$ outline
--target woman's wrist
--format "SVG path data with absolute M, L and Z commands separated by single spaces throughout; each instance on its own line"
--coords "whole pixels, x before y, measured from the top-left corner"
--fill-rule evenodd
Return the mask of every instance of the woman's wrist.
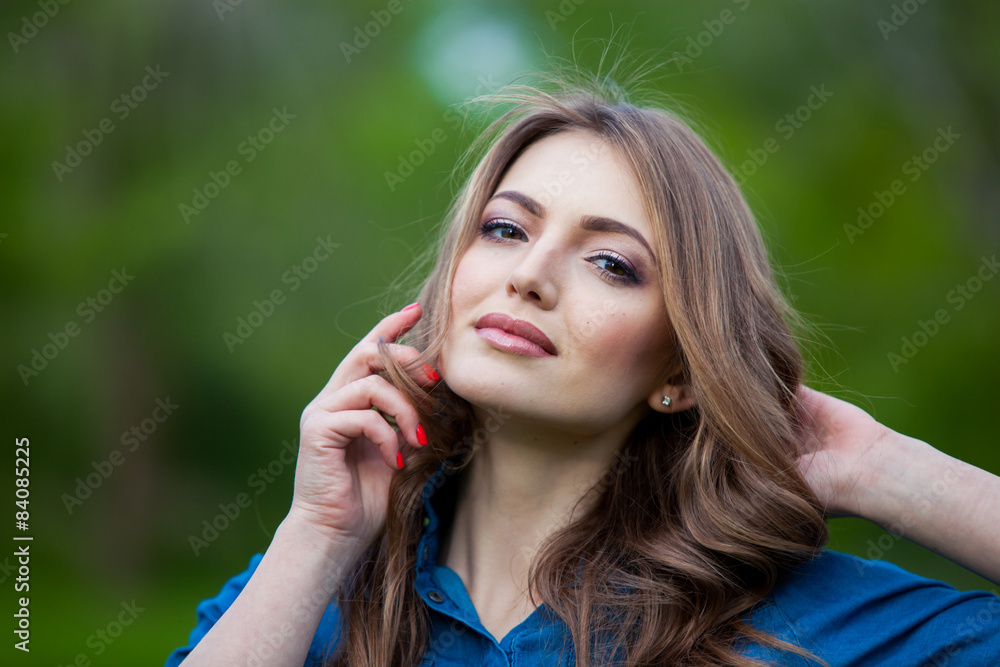
M 292 507 L 275 532 L 274 539 L 293 543 L 299 548 L 306 549 L 324 560 L 343 564 L 347 560 L 350 567 L 366 548 L 357 539 L 318 527 L 310 518 L 306 512 Z
M 230 665 L 243 664 L 302 665 L 322 617 L 347 573 L 359 557 L 359 546 L 356 541 L 331 536 L 320 531 L 299 512 L 290 512 L 277 528 L 268 548 L 253 574 L 237 598 L 197 645 L 185 661 L 184 665 Z
M 1000 515 L 1000 478 L 971 464 L 950 456 L 917 439 L 896 434 L 884 443 L 883 454 L 871 477 L 880 481 L 868 485 L 863 516 L 877 523 L 893 534 L 904 537 L 945 557 L 979 575 L 1000 584 L 1000 538 L 995 527 L 996 517 Z
M 933 518 L 933 510 L 938 501 L 942 500 L 960 479 L 966 464 L 936 449 L 924 441 L 887 429 L 881 440 L 877 456 L 864 463 L 863 481 L 859 486 L 861 516 L 872 521 L 897 534 L 903 534 L 921 522 Z

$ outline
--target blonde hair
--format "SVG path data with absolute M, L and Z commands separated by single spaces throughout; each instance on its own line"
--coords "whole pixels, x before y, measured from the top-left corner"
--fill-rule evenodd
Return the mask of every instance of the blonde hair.
M 510 106 L 472 144 L 457 168 L 472 160 L 474 167 L 445 216 L 444 232 L 432 250 L 436 262 L 416 296 L 423 306 L 423 319 L 401 340 L 423 352 L 414 364 L 399 365 L 380 342 L 384 376 L 409 396 L 427 430 L 430 444 L 413 453 L 391 482 L 386 526 L 346 579 L 337 596 L 345 631 L 329 666 L 418 665 L 430 641 L 430 611 L 414 590 L 416 549 L 422 534 L 424 487 L 443 462 L 448 475 L 465 468 L 481 443 L 473 442 L 471 408 L 443 383 L 428 392 L 407 376 L 426 361 L 434 365 L 449 324 L 451 284 L 458 261 L 477 229 L 479 217 L 506 169 L 529 144 L 557 132 L 581 129 L 611 143 L 631 167 L 653 226 L 664 301 L 672 325 L 674 358 L 662 361 L 694 395 L 697 406 L 676 414 L 650 413 L 637 426 L 618 452 L 638 464 L 618 467 L 591 490 L 592 504 L 584 515 L 550 537 L 530 565 L 531 601 L 541 600 L 568 625 L 579 665 L 606 664 L 623 650 L 625 665 L 756 665 L 738 652 L 745 639 L 808 656 L 809 652 L 748 626 L 740 617 L 761 601 L 787 570 L 819 554 L 828 537 L 821 505 L 796 468 L 797 386 L 802 379 L 803 359 L 794 333 L 809 328 L 778 290 L 760 231 L 736 183 L 710 149 L 680 116 L 660 106 L 629 103 L 623 86 L 594 75 L 543 74 L 540 85 L 512 84 L 474 101 Z

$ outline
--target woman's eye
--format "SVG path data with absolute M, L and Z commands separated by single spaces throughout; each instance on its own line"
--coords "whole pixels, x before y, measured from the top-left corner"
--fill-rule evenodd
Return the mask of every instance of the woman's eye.
M 512 236 L 510 234 L 524 234 L 518 227 L 510 223 L 502 222 L 496 220 L 492 220 L 483 224 L 480 229 L 480 236 L 488 241 L 501 242 L 504 240 L 519 240 L 520 237 Z M 495 230 L 500 230 L 498 234 Z
M 596 264 L 601 270 L 604 275 L 614 282 L 625 284 L 637 284 L 639 281 L 635 272 L 623 261 L 608 253 L 603 253 L 594 258 L 598 263 Z M 602 267 L 599 262 L 607 262 Z
M 629 266 L 628 262 L 608 252 L 604 252 L 590 259 L 600 270 L 603 277 L 612 283 L 624 285 L 635 285 L 641 282 L 633 269 Z M 481 225 L 478 235 L 485 240 L 497 243 L 503 243 L 507 241 L 519 241 L 524 239 L 524 233 L 517 225 L 499 218 L 494 218 Z
M 616 275 L 627 275 L 626 271 L 622 265 L 616 261 L 604 258 L 599 258 L 599 260 L 607 262 L 604 266 L 605 270 L 607 270 L 612 273 Z

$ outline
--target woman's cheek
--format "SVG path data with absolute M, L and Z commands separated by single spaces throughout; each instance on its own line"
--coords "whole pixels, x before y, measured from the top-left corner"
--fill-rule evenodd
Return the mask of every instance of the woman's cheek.
M 622 315 L 613 299 L 607 298 L 599 302 L 589 302 L 597 305 L 590 305 L 586 308 L 581 309 L 584 313 L 584 321 L 581 327 L 581 332 L 585 338 L 591 338 L 595 336 L 603 337 L 605 329 L 614 328 L 614 325 L 622 319 Z
M 622 365 L 628 357 L 632 356 L 631 351 L 634 339 L 627 326 L 628 319 L 618 310 L 601 308 L 587 313 L 579 330 L 577 345 L 579 350 L 585 350 L 591 366 L 604 369 L 613 376 L 630 371 Z
M 482 271 L 477 271 L 475 259 L 467 253 L 456 268 L 456 272 L 452 282 L 451 299 L 453 314 L 460 316 L 464 310 L 472 306 L 480 296 L 488 291 L 487 280 Z
M 637 313 L 626 312 L 614 307 L 612 302 L 586 319 L 581 334 L 585 339 L 583 343 L 591 353 L 591 358 L 615 377 L 629 376 L 635 377 L 637 371 L 645 371 L 652 354 L 653 356 L 661 347 L 654 338 L 656 333 L 649 328 L 636 324 L 648 320 Z
M 495 244 L 484 241 L 474 242 L 465 252 L 456 268 L 456 283 L 460 277 L 471 286 L 477 286 L 480 291 L 487 290 L 490 286 L 502 288 L 506 279 L 513 267 L 510 266 L 511 256 L 502 252 L 503 248 L 497 248 Z

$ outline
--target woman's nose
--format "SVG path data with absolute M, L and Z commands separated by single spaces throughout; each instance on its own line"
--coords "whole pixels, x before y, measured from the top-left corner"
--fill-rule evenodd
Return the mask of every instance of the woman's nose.
M 535 301 L 543 308 L 549 309 L 556 303 L 558 292 L 558 278 L 556 274 L 560 263 L 557 257 L 558 251 L 554 244 L 539 241 L 529 245 L 520 255 L 508 279 L 507 288 L 508 295 L 518 294 L 523 298 Z

